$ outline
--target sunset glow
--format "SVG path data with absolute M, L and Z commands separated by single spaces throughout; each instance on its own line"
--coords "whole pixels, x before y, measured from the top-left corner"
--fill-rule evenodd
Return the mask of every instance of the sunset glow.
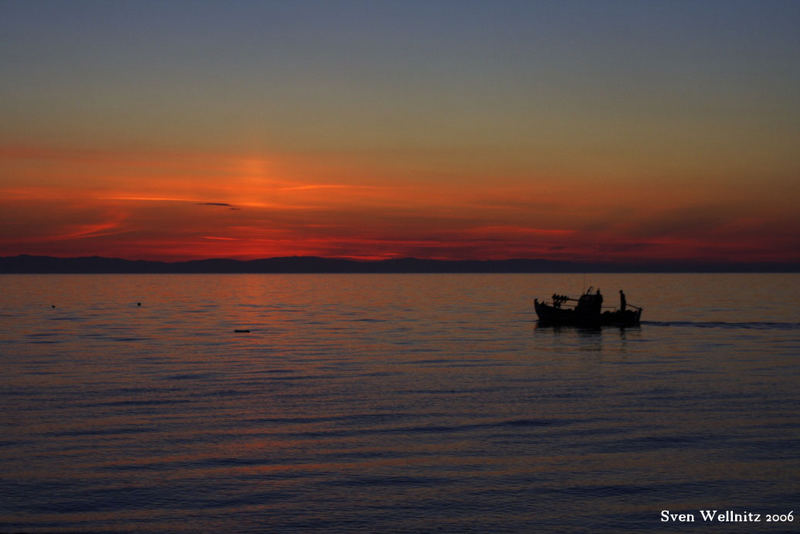
M 800 119 L 799 4 L 706 2 L 698 4 L 598 3 L 330 3 L 184 4 L 2 2 L 3 52 L 0 61 L 0 256 L 23 254 L 175 260 L 215 257 L 247 259 L 299 255 L 377 259 L 410 256 L 441 259 L 535 258 L 601 261 L 679 260 L 800 262 Z

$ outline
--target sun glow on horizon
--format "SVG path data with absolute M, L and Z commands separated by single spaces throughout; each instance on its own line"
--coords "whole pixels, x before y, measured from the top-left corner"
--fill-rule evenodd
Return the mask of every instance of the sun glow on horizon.
M 437 259 L 483 259 L 538 258 L 610 261 L 694 259 L 796 261 L 798 253 L 787 253 L 795 238 L 782 222 L 766 215 L 736 216 L 736 208 L 745 198 L 706 204 L 687 192 L 647 185 L 636 190 L 629 188 L 624 198 L 600 185 L 576 194 L 567 181 L 532 181 L 525 186 L 515 179 L 504 182 L 497 177 L 456 187 L 436 182 L 424 184 L 410 176 L 410 181 L 381 182 L 372 174 L 359 174 L 355 161 L 346 166 L 345 155 L 337 154 L 328 168 L 319 154 L 307 161 L 294 155 L 283 158 L 222 155 L 124 154 L 43 149 L 38 151 L 0 150 L 0 169 L 22 171 L 23 179 L 4 184 L 1 203 L 4 215 L 0 246 L 4 254 L 101 255 L 138 259 L 176 260 L 221 257 L 243 259 L 305 255 L 367 259 L 414 257 Z M 82 180 L 56 180 L 60 176 L 78 174 Z

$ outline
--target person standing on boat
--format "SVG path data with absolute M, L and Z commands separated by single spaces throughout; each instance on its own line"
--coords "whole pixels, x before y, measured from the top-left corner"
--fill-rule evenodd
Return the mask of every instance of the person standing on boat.
M 627 304 L 626 299 L 626 297 L 622 289 L 618 292 L 620 293 L 620 310 L 624 312 L 626 309 Z

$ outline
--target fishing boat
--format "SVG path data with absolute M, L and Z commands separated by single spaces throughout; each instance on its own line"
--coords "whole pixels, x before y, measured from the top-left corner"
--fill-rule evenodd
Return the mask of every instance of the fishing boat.
M 534 306 L 540 325 L 559 325 L 589 327 L 611 326 L 626 327 L 639 325 L 642 311 L 641 307 L 627 304 L 624 292 L 620 291 L 620 308 L 603 307 L 603 298 L 599 289 L 595 293 L 591 287 L 583 294 L 577 298 L 556 294 L 552 296 L 550 302 L 534 300 Z

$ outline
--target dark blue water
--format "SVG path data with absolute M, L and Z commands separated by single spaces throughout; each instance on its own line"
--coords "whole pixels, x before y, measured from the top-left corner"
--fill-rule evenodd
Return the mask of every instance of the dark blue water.
M 800 520 L 766 524 L 764 514 L 800 512 L 800 275 L 588 275 L 487 275 L 5 276 L 0 277 L 0 430 L 0 532 L 167 532 L 797 532 Z M 624 287 L 630 303 L 645 307 L 640 328 L 588 330 L 536 327 L 531 298 L 580 291 L 584 283 L 602 287 L 607 296 Z M 761 523 L 702 523 L 700 508 L 762 513 Z M 695 525 L 661 521 L 662 510 L 697 515 Z

